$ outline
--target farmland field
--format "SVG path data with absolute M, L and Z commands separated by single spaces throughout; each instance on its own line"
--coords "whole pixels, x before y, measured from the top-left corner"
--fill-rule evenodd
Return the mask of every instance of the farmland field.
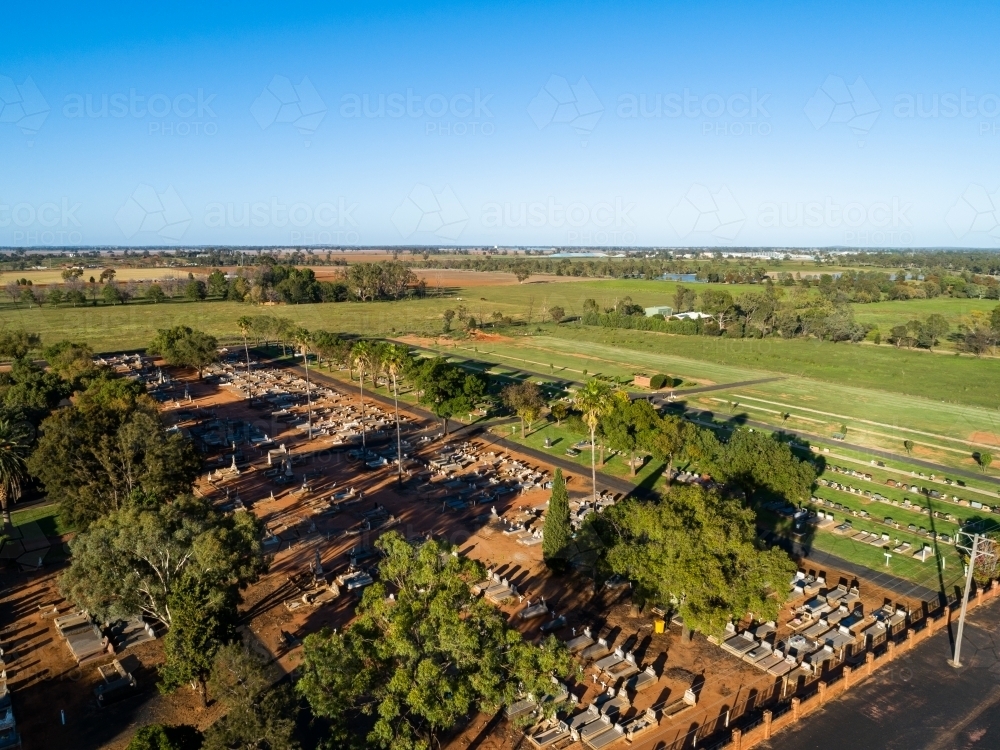
M 893 326 L 902 325 L 913 319 L 922 319 L 932 314 L 941 314 L 954 329 L 962 319 L 975 311 L 982 312 L 988 316 L 991 310 L 998 305 L 998 300 L 937 297 L 932 299 L 916 299 L 904 301 L 870 303 L 853 305 L 856 319 L 860 323 L 876 325 L 885 337 Z

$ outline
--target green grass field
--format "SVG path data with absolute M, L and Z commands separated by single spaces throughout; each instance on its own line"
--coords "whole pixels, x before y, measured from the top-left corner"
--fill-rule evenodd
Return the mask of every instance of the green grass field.
M 899 350 L 894 347 L 824 342 L 812 339 L 735 339 L 672 335 L 642 331 L 608 329 L 573 325 L 548 326 L 544 330 L 550 336 L 572 344 L 576 352 L 603 353 L 610 360 L 609 350 L 630 350 L 618 357 L 638 362 L 640 352 L 648 367 L 660 363 L 664 366 L 708 363 L 733 368 L 732 373 L 752 371 L 800 376 L 826 382 L 995 409 L 1000 405 L 1000 359 L 948 356 L 916 351 Z
M 589 441 L 589 436 L 569 430 L 566 425 L 558 426 L 551 422 L 546 423 L 536 423 L 534 431 L 529 432 L 526 438 L 520 437 L 520 425 L 513 425 L 518 429 L 512 430 L 512 425 L 503 425 L 492 428 L 493 433 L 549 454 L 577 463 L 587 479 L 586 486 L 589 491 L 590 481 L 591 459 L 589 447 L 582 449 L 579 456 L 572 458 L 565 455 L 566 450 L 581 441 Z M 598 447 L 597 471 L 608 475 L 625 478 L 634 483 L 646 487 L 662 486 L 661 476 L 665 468 L 665 464 L 648 458 L 632 477 L 627 461 L 629 456 L 607 451 L 605 464 L 600 465 L 600 451 Z M 547 438 L 550 442 L 550 447 L 544 446 Z
M 863 388 L 817 377 L 789 377 L 778 381 L 693 395 L 688 404 L 716 413 L 721 419 L 744 417 L 780 428 L 784 427 L 830 438 L 846 424 L 850 442 L 903 454 L 903 440 L 914 441 L 913 456 L 958 468 L 978 470 L 972 453 L 1000 443 L 1000 412 L 974 405 L 950 403 L 881 389 Z M 691 382 L 721 383 L 754 380 L 775 373 L 595 342 L 541 335 L 519 337 L 498 342 L 456 342 L 438 350 L 526 369 L 572 380 L 585 380 L 584 372 L 628 377 L 636 371 L 665 372 Z M 993 365 L 993 360 L 969 360 L 972 365 Z M 559 335 L 569 329 L 559 326 Z
M 70 339 L 88 342 L 96 351 L 105 352 L 145 347 L 159 329 L 181 324 L 199 328 L 224 340 L 235 341 L 239 336 L 236 320 L 243 315 L 271 314 L 287 318 L 311 330 L 323 329 L 377 336 L 406 330 L 427 333 L 440 331 L 442 310 L 455 306 L 455 300 L 430 298 L 422 300 L 394 302 L 319 304 L 259 307 L 233 302 L 193 302 L 175 301 L 158 304 L 132 303 L 125 305 L 70 308 L 15 308 L 9 305 L 0 309 L 0 320 L 41 334 L 45 343 Z
M 923 319 L 932 314 L 942 314 L 954 330 L 960 321 L 974 311 L 984 312 L 988 315 L 998 304 L 997 300 L 962 299 L 958 298 L 939 297 L 932 299 L 918 299 L 853 305 L 856 320 L 861 323 L 874 325 L 878 327 L 883 337 L 886 337 L 893 326 L 902 325 L 913 319 Z

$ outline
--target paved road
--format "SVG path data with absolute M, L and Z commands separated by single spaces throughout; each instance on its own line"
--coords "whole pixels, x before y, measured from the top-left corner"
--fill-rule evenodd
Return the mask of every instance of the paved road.
M 681 389 L 675 389 L 673 392 L 675 398 L 682 398 L 686 395 L 714 391 L 743 387 L 773 382 L 787 379 L 787 376 L 773 376 L 759 379 L 737 382 L 694 387 Z M 662 397 L 662 392 L 658 392 L 653 395 Z M 640 396 L 645 394 L 631 394 L 635 396 Z
M 967 619 L 962 650 L 963 667 L 957 671 L 945 662 L 951 656 L 955 625 L 951 631 L 946 628 L 863 683 L 761 746 L 767 750 L 866 750 L 873 747 L 882 750 L 983 750 L 1000 748 L 1000 599 L 971 612 Z

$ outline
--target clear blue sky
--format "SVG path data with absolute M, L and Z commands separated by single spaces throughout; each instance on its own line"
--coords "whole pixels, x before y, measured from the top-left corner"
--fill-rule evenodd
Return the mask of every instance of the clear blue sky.
M 0 245 L 79 244 L 385 244 L 927 246 L 1000 246 L 1000 6 L 989 4 L 784 4 L 604 3 L 404 4 L 376 3 L 103 3 L 100 10 L 56 2 L 5 8 L 0 78 Z

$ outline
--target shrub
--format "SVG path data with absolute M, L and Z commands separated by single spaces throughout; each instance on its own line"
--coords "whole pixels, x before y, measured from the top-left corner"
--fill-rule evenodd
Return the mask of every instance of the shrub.
M 202 741 L 201 733 L 194 727 L 188 725 L 168 726 L 161 724 L 154 724 L 140 728 L 133 737 L 125 750 L 195 750 L 201 747 Z
M 673 379 L 667 375 L 661 374 L 654 374 L 650 380 L 650 387 L 655 390 L 659 390 L 669 384 L 672 384 Z

